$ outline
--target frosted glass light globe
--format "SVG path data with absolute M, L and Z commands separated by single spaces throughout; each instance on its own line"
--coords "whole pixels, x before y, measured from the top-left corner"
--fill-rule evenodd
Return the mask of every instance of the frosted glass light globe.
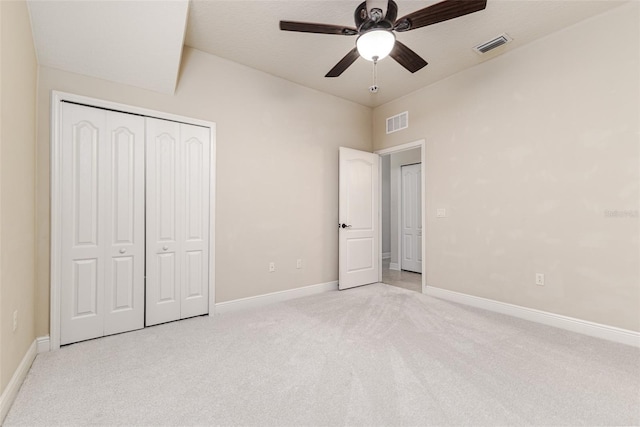
M 357 49 L 360 56 L 369 61 L 373 61 L 374 56 L 379 60 L 384 58 L 389 55 L 393 48 L 395 43 L 395 36 L 391 31 L 385 30 L 371 30 L 359 36 L 356 42 Z

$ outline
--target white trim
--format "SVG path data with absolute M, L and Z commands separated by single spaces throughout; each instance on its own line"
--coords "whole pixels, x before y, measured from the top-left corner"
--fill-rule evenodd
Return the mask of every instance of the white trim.
M 383 242 L 382 239 L 382 222 L 383 218 L 382 211 L 382 203 L 383 197 L 382 193 L 383 189 L 382 179 L 383 169 L 382 160 L 382 156 L 378 154 L 378 187 L 379 191 L 378 204 L 378 247 L 379 251 L 378 256 L 378 282 L 383 282 L 382 275 L 383 265 L 382 261 L 384 257 L 382 251 Z M 390 259 L 390 252 L 389 257 Z
M 51 158 L 50 185 L 51 199 L 51 235 L 50 248 L 51 254 L 50 277 L 50 319 L 49 346 L 50 350 L 60 349 L 60 267 L 61 237 L 60 233 L 61 225 L 61 212 L 60 199 L 61 195 L 60 138 L 60 101 L 66 101 L 150 117 L 206 127 L 210 129 L 211 141 L 211 150 L 210 223 L 210 240 L 209 315 L 213 315 L 215 308 L 215 205 L 216 143 L 216 123 L 148 109 L 54 90 L 51 94 L 50 152 Z
M 8 413 L 11 406 L 14 401 L 23 382 L 36 356 L 36 340 L 34 340 L 25 354 L 2 394 L 0 396 L 0 425 Z
M 50 351 L 50 338 L 47 334 L 47 336 L 43 336 L 39 337 L 36 338 L 36 345 L 37 353 L 39 354 L 41 353 Z
M 402 206 L 403 202 L 402 187 L 402 177 L 401 164 L 395 173 L 396 177 L 396 192 L 397 210 L 396 215 L 397 221 L 396 221 L 397 251 L 397 263 L 394 263 L 395 267 L 393 270 L 401 270 L 403 252 L 402 231 Z
M 61 262 L 61 233 L 62 207 L 60 202 L 62 194 L 61 189 L 61 162 L 60 131 L 60 103 L 64 96 L 54 91 L 51 96 L 50 151 L 50 202 L 51 206 L 50 217 L 50 329 L 50 349 L 54 350 L 60 347 L 60 308 L 61 302 L 60 291 L 61 272 L 60 268 Z
M 215 304 L 215 310 L 217 314 L 226 313 L 251 308 L 256 308 L 275 303 L 326 292 L 338 290 L 338 280 L 325 283 L 317 284 L 289 290 L 281 291 L 223 302 Z
M 215 128 L 215 123 L 207 121 L 188 117 L 159 111 L 135 106 L 121 103 L 64 92 L 52 90 L 52 101 L 67 101 L 90 106 L 118 111 L 126 113 L 131 113 L 149 117 L 180 122 L 187 124 L 191 124 L 211 128 Z
M 375 151 L 375 153 L 381 156 L 417 148 L 421 148 L 421 163 L 422 167 L 421 171 L 422 179 L 421 192 L 422 214 L 422 228 L 423 232 L 422 245 L 422 272 L 421 276 L 422 284 L 422 293 L 425 293 L 427 288 L 427 279 L 426 258 L 427 260 L 426 244 L 427 240 L 426 235 L 427 231 L 426 224 L 426 184 L 425 186 L 426 175 L 425 171 L 426 165 L 426 141 L 423 139 L 415 141 Z M 400 270 L 399 263 L 390 263 L 389 270 Z M 382 281 L 382 264 L 380 261 L 379 266 L 379 281 Z M 379 210 L 381 213 L 381 192 L 380 194 Z M 379 175 L 381 180 L 382 169 L 380 166 Z M 381 214 L 379 214 L 380 222 L 379 229 L 381 230 Z M 400 252 L 401 244 L 399 243 L 398 249 Z M 383 187 L 380 184 L 380 193 Z M 381 232 L 380 233 L 380 243 L 381 241 Z
M 425 293 L 431 296 L 507 315 L 575 332 L 640 348 L 640 332 L 633 331 L 588 321 L 557 314 L 498 301 L 439 288 L 428 286 Z
M 395 146 L 375 151 L 374 153 L 381 155 L 385 155 L 399 152 L 409 150 L 415 148 L 424 148 L 425 140 L 421 139 L 419 140 L 402 144 Z
M 390 259 L 391 257 L 391 253 L 389 252 L 383 252 L 382 255 L 382 259 Z
M 427 286 L 427 270 L 426 266 L 427 252 L 427 237 L 428 231 L 426 218 L 427 218 L 426 187 L 426 163 L 427 159 L 426 154 L 426 143 L 424 139 L 421 142 L 421 175 L 422 179 L 421 186 L 421 200 L 422 208 L 421 206 L 422 226 L 422 237 L 421 242 L 422 248 L 422 260 L 421 281 L 422 293 L 425 293 Z
M 216 165 L 216 160 L 217 154 L 216 150 L 217 146 L 216 141 L 216 123 L 210 123 L 210 136 L 211 140 L 210 159 L 210 200 L 209 215 L 210 221 L 209 225 L 210 229 L 209 244 L 209 301 L 208 305 L 209 309 L 209 316 L 215 315 L 215 243 L 215 225 L 216 199 L 215 195 L 216 187 L 216 174 L 217 170 Z

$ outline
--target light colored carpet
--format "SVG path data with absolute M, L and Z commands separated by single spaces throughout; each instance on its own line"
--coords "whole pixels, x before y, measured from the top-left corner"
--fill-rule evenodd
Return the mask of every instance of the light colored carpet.
M 533 425 L 640 425 L 640 350 L 477 309 L 458 305 L 387 285 L 377 284 L 340 292 L 332 292 L 263 307 L 259 309 L 181 321 L 73 345 L 37 357 L 4 424 L 17 425 L 296 425 Z

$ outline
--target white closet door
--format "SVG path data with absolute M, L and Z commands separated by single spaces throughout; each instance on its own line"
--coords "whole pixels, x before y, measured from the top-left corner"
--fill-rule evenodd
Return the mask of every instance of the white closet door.
M 179 256 L 182 250 L 178 222 L 183 215 L 182 206 L 179 202 L 181 154 L 179 137 L 180 123 L 157 119 L 146 118 L 146 127 L 147 153 L 146 158 L 147 190 L 147 217 L 146 226 L 147 232 L 146 279 L 146 326 L 180 319 L 180 267 Z
M 109 162 L 106 172 L 105 191 L 109 198 L 105 212 L 106 243 L 105 248 L 105 335 L 123 332 L 144 327 L 144 270 L 145 266 L 144 251 L 144 178 L 144 118 L 128 114 L 107 112 L 106 122 L 108 157 Z
M 402 227 L 402 254 L 401 269 L 418 273 L 422 272 L 422 229 L 421 196 L 421 164 L 413 164 L 401 166 L 402 209 L 401 207 Z
M 208 313 L 209 249 L 209 180 L 210 156 L 209 129 L 158 119 L 146 118 L 147 156 L 147 251 L 146 326 Z
M 100 183 L 105 179 L 99 175 L 105 171 L 99 163 L 105 156 L 105 120 L 103 111 L 65 103 L 62 108 L 62 178 L 62 237 L 61 260 L 62 264 L 61 311 L 61 345 L 104 335 L 104 313 L 102 309 L 104 298 L 104 262 L 100 245 L 105 236 L 105 229 L 101 227 L 103 206 L 105 202 L 105 194 L 99 190 Z
M 180 221 L 184 228 L 183 252 L 182 257 L 183 264 L 182 273 L 181 318 L 191 317 L 208 313 L 209 267 L 209 240 L 210 144 L 209 129 L 197 126 L 180 124 L 181 135 L 184 182 L 183 187 L 184 200 L 180 200 L 184 207 L 184 218 Z
M 142 327 L 144 312 L 143 224 L 144 158 L 144 118 L 99 109 L 64 103 L 62 107 L 62 179 L 61 294 L 61 345 Z

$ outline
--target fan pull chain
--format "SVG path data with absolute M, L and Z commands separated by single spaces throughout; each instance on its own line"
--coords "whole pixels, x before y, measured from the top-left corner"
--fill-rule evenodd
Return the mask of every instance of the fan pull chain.
M 378 58 L 379 57 L 375 56 L 371 59 L 373 59 L 373 72 L 372 74 L 373 82 L 372 86 L 369 87 L 369 91 L 372 93 L 377 93 L 379 88 L 377 84 L 377 64 Z

